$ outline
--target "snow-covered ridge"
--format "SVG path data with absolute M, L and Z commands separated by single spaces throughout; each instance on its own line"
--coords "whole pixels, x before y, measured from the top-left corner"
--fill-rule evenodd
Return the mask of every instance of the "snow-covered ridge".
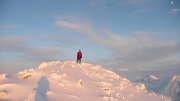
M 174 76 L 173 76 L 169 83 L 162 93 L 164 95 L 172 97 L 173 101 L 180 101 L 180 75 L 176 75 Z
M 87 63 L 83 63 L 79 64 L 73 61 L 54 61 L 50 62 L 43 62 L 38 68 L 22 71 L 14 75 L 8 76 L 5 74 L 0 75 L 0 100 L 17 101 L 86 101 L 142 101 L 156 101 L 172 101 L 167 97 L 160 95 L 154 93 L 146 91 L 144 84 L 135 84 L 129 81 L 128 79 L 124 78 L 109 70 L 107 70 L 100 66 Z

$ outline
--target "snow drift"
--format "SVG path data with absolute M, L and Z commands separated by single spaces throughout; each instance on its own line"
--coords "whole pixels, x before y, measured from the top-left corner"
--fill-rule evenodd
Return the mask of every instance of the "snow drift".
M 26 70 L 13 75 L 1 74 L 0 77 L 0 101 L 38 101 L 95 101 L 150 101 L 171 101 L 171 99 L 167 97 L 150 92 L 146 91 L 144 84 L 135 84 L 111 71 L 105 69 L 100 66 L 86 63 L 77 64 L 76 62 L 72 61 L 55 61 L 51 62 L 45 62 L 41 64 L 38 68 Z

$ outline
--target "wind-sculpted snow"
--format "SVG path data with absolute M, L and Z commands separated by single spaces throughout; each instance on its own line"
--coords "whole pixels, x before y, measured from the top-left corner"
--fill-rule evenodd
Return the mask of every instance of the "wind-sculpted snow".
M 9 101 L 171 101 L 171 99 L 167 97 L 150 92 L 146 91 L 144 84 L 137 84 L 131 83 L 128 79 L 124 78 L 109 70 L 107 70 L 100 66 L 84 63 L 79 64 L 73 61 L 54 61 L 50 62 L 43 62 L 38 68 L 22 71 L 14 75 L 8 77 L 4 74 L 0 75 L 0 100 Z

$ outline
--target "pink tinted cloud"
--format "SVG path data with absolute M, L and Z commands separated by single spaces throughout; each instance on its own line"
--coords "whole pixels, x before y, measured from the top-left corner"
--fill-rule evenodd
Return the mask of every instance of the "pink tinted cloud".
M 171 10 L 170 13 L 174 15 L 178 14 L 179 12 L 180 14 L 180 8 L 175 8 Z
M 155 32 L 133 32 L 135 33 L 131 36 L 127 36 L 110 32 L 111 31 L 101 31 L 96 32 L 91 25 L 86 24 L 82 22 L 72 22 L 63 20 L 60 20 L 56 21 L 56 23 L 59 28 L 63 28 L 68 30 L 75 31 L 87 36 L 89 38 L 93 41 L 102 46 L 106 47 L 114 52 L 114 56 L 111 58 L 115 58 L 116 64 L 118 64 L 125 67 L 127 66 L 127 67 L 131 66 L 132 67 L 137 67 L 148 66 L 149 64 L 157 65 L 162 64 L 160 65 L 166 64 L 162 61 L 161 63 L 157 64 L 157 61 L 166 59 L 175 55 L 179 54 L 180 50 L 179 45 L 180 47 L 180 43 L 176 42 L 178 41 L 168 42 L 164 43 L 164 41 L 158 40 L 154 40 L 154 37 L 159 33 Z M 150 36 L 153 35 L 154 33 L 154 36 Z

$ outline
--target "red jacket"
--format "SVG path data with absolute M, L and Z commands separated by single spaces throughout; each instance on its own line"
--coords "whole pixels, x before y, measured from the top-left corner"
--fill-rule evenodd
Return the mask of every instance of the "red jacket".
M 82 58 L 82 52 L 80 51 L 78 51 L 77 56 L 77 58 Z

